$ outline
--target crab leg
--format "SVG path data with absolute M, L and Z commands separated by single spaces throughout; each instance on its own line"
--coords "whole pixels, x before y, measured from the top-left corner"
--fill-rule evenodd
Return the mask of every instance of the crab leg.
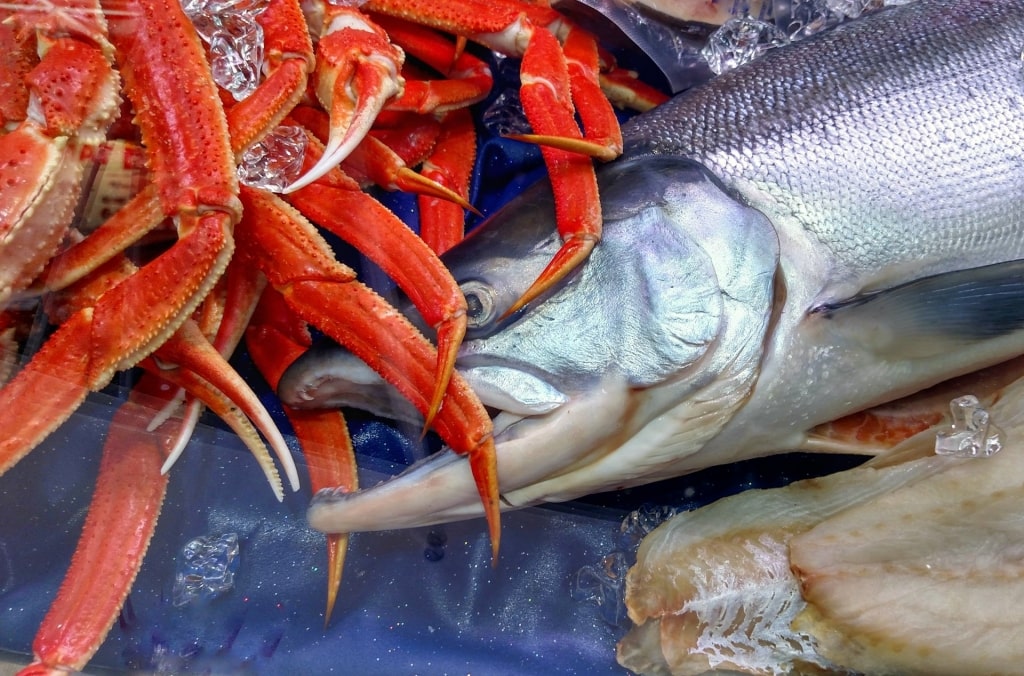
M 600 238 L 602 220 L 595 172 L 590 157 L 576 151 L 546 144 L 540 146 L 542 155 L 547 166 L 555 199 L 556 223 L 564 243 L 552 260 L 533 283 L 507 311 L 505 315 L 511 315 L 555 285 L 587 258 Z M 561 49 L 554 36 L 545 31 L 535 31 L 523 58 L 523 81 L 521 96 L 523 108 L 537 135 L 534 140 L 557 136 L 582 139 L 575 123 L 567 69 L 563 74 L 554 67 Z M 543 78 L 532 76 L 547 69 L 552 74 Z
M 233 249 L 232 228 L 240 213 L 232 154 L 228 142 L 227 127 L 201 46 L 177 2 L 170 0 L 133 0 L 127 8 L 122 0 L 111 0 L 110 37 L 115 46 L 127 91 L 135 109 L 144 144 L 150 149 L 151 168 L 164 212 L 175 215 L 180 241 L 136 274 L 104 293 L 93 306 L 80 309 L 63 324 L 19 374 L 0 391 L 0 424 L 10 432 L 0 442 L 0 472 L 12 465 L 69 416 L 90 390 L 104 386 L 116 371 L 132 366 L 163 343 L 193 311 L 224 270 Z M 41 402 L 40 391 L 49 395 Z
M 340 410 L 300 410 L 284 405 L 283 409 L 302 447 L 309 471 L 311 489 L 313 493 L 325 488 L 336 488 L 348 492 L 358 490 L 355 456 L 345 420 Z M 308 349 L 311 340 L 305 323 L 294 314 L 280 294 L 272 289 L 267 289 L 260 300 L 252 321 L 246 330 L 246 338 L 249 354 L 274 391 L 286 367 Z M 348 541 L 348 534 L 327 534 L 328 567 L 327 596 L 325 624 L 329 622 L 338 594 Z
M 319 181 L 290 195 L 290 200 L 307 218 L 351 244 L 382 268 L 409 297 L 430 325 L 436 330 L 437 356 L 434 384 L 429 407 L 425 412 L 427 427 L 439 410 L 453 372 L 456 356 L 466 331 L 467 322 L 465 297 L 437 257 L 416 234 L 376 200 L 370 199 L 341 172 L 333 171 Z M 304 169 L 317 160 L 317 150 L 312 143 L 307 149 Z M 361 227 L 366 222 L 376 223 L 374 228 Z
M 431 403 L 423 393 L 433 390 L 435 374 L 428 366 L 437 360 L 434 348 L 401 314 L 356 279 L 353 271 L 339 264 L 315 229 L 301 214 L 277 197 L 242 187 L 241 196 L 246 211 L 239 227 L 245 232 L 239 254 L 260 267 L 294 312 L 360 357 L 426 415 Z M 456 372 L 447 385 L 443 407 L 437 413 L 432 425 L 454 450 L 467 454 L 488 521 L 493 552 L 498 549 L 500 530 L 496 464 L 490 421 L 475 394 Z M 307 192 L 309 207 L 329 205 L 339 213 L 358 214 L 360 223 L 381 216 L 374 211 L 383 207 L 357 190 L 340 190 L 314 183 L 326 193 Z M 323 197 L 320 205 L 314 204 L 313 197 Z
M 153 403 L 167 394 L 158 378 L 146 374 L 114 416 L 103 452 L 96 488 L 73 559 L 55 600 L 42 623 L 33 643 L 34 662 L 21 671 L 20 675 L 64 674 L 82 670 L 99 647 L 114 621 L 133 583 L 153 533 L 166 490 L 167 478 L 159 473 L 164 452 L 161 441 L 175 423 L 167 423 L 157 432 L 146 432 L 146 426 L 153 413 Z
M 297 471 L 286 443 L 270 415 L 257 396 L 211 344 L 207 342 L 195 322 L 187 321 L 143 363 L 144 367 L 159 373 L 201 399 L 230 424 L 253 452 L 271 483 L 278 500 L 283 500 L 283 492 L 277 472 L 258 437 L 247 422 L 240 431 L 235 423 L 250 421 L 261 431 L 285 468 L 292 490 L 298 490 L 299 486 Z M 174 366 L 163 367 L 166 359 Z
M 411 192 L 454 204 L 460 210 L 473 208 L 464 195 L 420 173 L 415 172 L 407 166 L 398 153 L 373 136 L 367 136 L 363 140 L 349 156 L 342 165 L 346 171 L 366 176 L 371 182 L 387 190 Z
M 151 183 L 86 238 L 52 258 L 39 278 L 39 291 L 59 291 L 79 281 L 158 226 L 166 219 L 155 188 Z
M 203 334 L 212 344 L 213 349 L 225 359 L 232 354 L 240 341 L 260 295 L 265 285 L 265 280 L 258 271 L 248 269 L 233 259 L 214 291 L 210 293 L 194 316 Z M 196 395 L 185 398 L 185 410 L 183 415 L 190 423 L 181 427 L 181 433 L 169 451 L 161 471 L 168 473 L 185 449 L 201 413 L 203 402 Z M 160 415 L 168 415 L 178 406 L 169 406 Z M 237 412 L 237 407 L 231 404 L 235 414 L 244 419 Z
M 468 200 L 470 182 L 476 154 L 476 136 L 472 118 L 467 109 L 458 109 L 450 112 L 445 116 L 434 153 L 424 161 L 421 171 L 422 175 L 446 187 Z M 419 196 L 420 236 L 434 252 L 440 254 L 463 239 L 465 226 L 465 214 L 458 204 L 430 196 Z
M 487 63 L 467 52 L 458 50 L 458 45 L 430 28 L 381 14 L 372 16 L 373 21 L 387 32 L 388 36 L 406 52 L 443 75 L 445 79 L 436 80 L 406 79 L 403 93 L 386 104 L 387 110 L 416 112 L 421 114 L 446 112 L 455 109 L 464 108 L 485 98 L 493 86 L 493 76 Z
M 297 104 L 305 94 L 308 76 L 314 65 L 313 47 L 303 14 L 296 0 L 272 0 L 256 20 L 263 27 L 267 69 L 267 77 L 248 97 L 232 106 L 227 112 L 228 125 L 231 130 L 232 147 L 237 155 L 273 130 Z

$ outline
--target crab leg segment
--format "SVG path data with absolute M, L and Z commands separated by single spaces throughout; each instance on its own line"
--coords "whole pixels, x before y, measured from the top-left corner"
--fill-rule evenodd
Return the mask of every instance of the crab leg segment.
M 147 367 L 160 373 L 201 399 L 219 415 L 229 421 L 249 419 L 264 435 L 284 467 L 292 489 L 298 491 L 299 485 L 297 471 L 286 443 L 269 413 L 249 386 L 206 339 L 193 321 L 186 321 L 153 355 Z M 269 479 L 279 500 L 284 499 L 277 473 L 258 437 L 247 429 L 240 434 L 253 451 Z M 234 417 L 243 412 L 244 416 Z
M 28 31 L 21 31 L 9 21 L 0 21 L 0 129 L 7 131 L 26 119 L 29 100 L 29 93 L 25 85 L 25 78 L 38 59 L 36 54 L 34 34 Z
M 320 181 L 293 193 L 290 200 L 306 217 L 351 244 L 382 268 L 409 297 L 428 323 L 435 329 L 438 355 L 431 403 L 425 413 L 427 427 L 439 410 L 453 372 L 458 349 L 465 335 L 467 322 L 465 298 L 446 269 L 437 257 L 416 234 L 377 201 L 369 198 L 340 172 L 332 172 Z M 316 159 L 316 149 L 312 143 L 307 147 L 306 164 Z M 366 222 L 376 223 L 374 228 L 361 227 Z
M 123 0 L 108 0 L 111 12 L 110 36 L 115 45 L 126 90 L 133 104 L 144 145 L 150 151 L 150 168 L 166 213 L 177 216 L 180 236 L 185 237 L 208 219 L 230 223 L 237 220 L 240 211 L 233 153 L 229 145 L 228 129 L 200 42 L 176 0 L 132 0 L 126 12 Z M 224 271 L 222 266 L 214 278 Z
M 283 409 L 302 447 L 309 471 L 311 489 L 314 493 L 325 488 L 335 488 L 348 492 L 358 490 L 358 481 L 354 451 L 343 415 L 339 410 L 300 410 L 284 405 Z M 279 293 L 272 289 L 266 289 L 246 332 L 247 349 L 257 367 L 275 391 L 286 367 L 307 350 L 311 343 L 306 323 L 296 316 Z M 348 534 L 327 534 L 328 567 L 327 596 L 325 625 L 329 620 L 336 602 L 341 580 L 348 540 Z
M 317 49 L 316 93 L 320 101 L 330 112 L 331 123 L 328 143 L 321 161 L 285 191 L 290 192 L 310 184 L 342 161 L 366 135 L 385 103 L 402 92 L 405 80 L 399 75 L 405 54 L 390 42 L 386 33 L 367 19 L 360 11 L 319 2 L 322 16 L 316 17 L 324 26 Z
M 308 76 L 315 64 L 312 44 L 303 15 L 296 0 L 272 0 L 266 8 L 256 19 L 263 29 L 267 72 L 266 78 L 248 97 L 232 106 L 227 113 L 233 148 L 237 155 L 272 131 L 298 103 L 305 94 Z
M 152 376 L 144 376 L 126 403 L 115 413 L 103 451 L 97 483 L 75 554 L 56 598 L 41 625 L 33 644 L 35 662 L 21 671 L 21 675 L 65 674 L 81 671 L 98 648 L 115 620 L 137 574 L 153 533 L 166 490 L 167 478 L 159 473 L 163 455 L 162 440 L 175 424 L 167 423 L 157 432 L 145 432 L 155 404 L 172 388 L 161 388 L 162 382 Z
M 323 239 L 297 211 L 273 195 L 242 188 L 241 195 L 246 208 L 240 227 L 244 232 L 239 253 L 257 264 L 294 312 L 360 357 L 413 403 L 426 416 L 431 403 L 423 393 L 433 391 L 435 374 L 431 366 L 438 361 L 434 348 L 398 311 L 356 279 L 353 271 L 337 263 Z M 458 374 L 453 374 L 445 391 L 445 404 L 437 413 L 432 425 L 453 449 L 468 456 L 488 520 L 493 550 L 496 554 L 500 532 L 496 459 L 489 418 L 473 392 Z M 340 213 L 360 214 L 360 223 L 374 216 L 367 208 L 378 203 L 364 196 L 362 200 L 339 203 L 346 191 L 334 190 L 324 202 Z
M 51 259 L 38 281 L 39 291 L 59 291 L 79 281 L 158 226 L 166 218 L 159 202 L 155 186 L 151 184 L 110 217 L 105 223 L 83 240 Z
M 424 161 L 421 170 L 423 176 L 445 186 L 462 197 L 468 199 L 470 181 L 476 154 L 476 136 L 472 118 L 467 109 L 458 109 L 450 112 L 445 116 L 434 153 Z M 419 196 L 420 236 L 434 252 L 441 254 L 464 238 L 465 214 L 458 204 L 428 196 Z
M 405 87 L 402 94 L 387 104 L 387 110 L 416 112 L 422 114 L 446 112 L 453 109 L 464 108 L 483 99 L 490 91 L 493 85 L 493 76 L 487 63 L 469 53 L 458 49 L 458 45 L 430 28 L 381 14 L 372 16 L 375 23 L 385 30 L 391 39 L 406 52 L 443 75 L 445 79 L 435 80 L 406 79 Z
M 507 311 L 506 315 L 512 314 L 556 284 L 587 258 L 600 238 L 602 221 L 596 177 L 590 157 L 572 150 L 541 144 L 541 151 L 548 169 L 555 198 L 556 222 L 564 244 L 536 280 Z M 523 108 L 535 131 L 542 136 L 580 137 L 573 116 L 573 109 L 568 78 L 551 76 L 543 78 L 526 75 L 539 72 L 545 67 L 551 72 L 554 59 L 560 48 L 554 37 L 545 31 L 536 31 L 523 59 L 523 83 L 521 93 Z
M 162 344 L 185 321 L 221 275 L 233 251 L 232 228 L 240 213 L 233 160 L 225 121 L 201 46 L 176 0 L 134 0 L 126 6 L 123 0 L 111 0 L 110 36 L 122 67 L 122 74 L 146 146 L 150 151 L 151 168 L 163 211 L 176 217 L 179 242 L 134 275 L 103 294 L 95 304 L 75 312 L 42 347 L 29 364 L 0 391 L 0 427 L 9 431 L 0 442 L 0 472 L 12 465 L 69 416 L 90 390 L 104 386 L 116 371 L 130 367 Z

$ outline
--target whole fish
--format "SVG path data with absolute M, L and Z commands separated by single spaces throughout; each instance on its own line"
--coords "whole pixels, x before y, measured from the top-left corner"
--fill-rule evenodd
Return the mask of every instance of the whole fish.
M 558 249 L 550 191 L 538 186 L 502 210 L 445 258 L 468 299 L 471 327 L 457 365 L 495 416 L 500 491 L 509 509 L 646 483 L 722 463 L 794 449 L 833 451 L 842 447 L 808 433 L 817 425 L 1024 352 L 1024 0 L 921 0 L 874 14 L 776 51 L 671 100 L 627 126 L 625 155 L 599 172 L 605 233 L 591 259 L 549 295 L 507 318 L 502 315 Z M 444 450 L 388 482 L 354 494 L 321 492 L 307 514 L 316 529 L 343 532 L 415 526 L 477 516 L 481 508 L 466 458 Z M 385 415 L 405 415 L 397 397 L 348 354 L 320 352 L 301 360 L 282 381 L 281 398 L 293 406 L 354 405 Z

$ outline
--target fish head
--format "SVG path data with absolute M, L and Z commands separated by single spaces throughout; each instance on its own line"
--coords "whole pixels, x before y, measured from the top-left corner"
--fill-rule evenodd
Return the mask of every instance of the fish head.
M 670 456 L 694 453 L 727 421 L 729 411 L 741 405 L 754 380 L 772 307 L 773 282 L 779 256 L 777 235 L 764 215 L 736 200 L 700 165 L 679 156 L 649 156 L 611 163 L 599 172 L 603 220 L 602 239 L 587 261 L 538 299 L 514 313 L 508 311 L 562 246 L 554 225 L 554 202 L 549 185 L 539 184 L 503 208 L 443 257 L 467 299 L 469 326 L 455 367 L 493 413 L 500 489 L 506 506 L 515 507 L 648 482 L 660 478 Z M 454 520 L 482 513 L 466 458 L 445 450 L 379 487 L 355 493 L 320 492 L 308 514 L 313 527 L 332 532 L 383 529 Z M 380 415 L 409 418 L 414 413 L 387 384 L 349 353 L 339 348 L 312 353 L 296 362 L 282 378 L 278 393 L 286 404 L 299 407 L 358 406 Z M 405 312 L 422 326 L 411 307 Z

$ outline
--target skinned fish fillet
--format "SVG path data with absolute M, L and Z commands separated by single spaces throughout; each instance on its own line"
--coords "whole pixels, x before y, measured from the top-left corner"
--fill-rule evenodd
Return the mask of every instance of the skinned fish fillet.
M 992 674 L 1024 673 L 1024 642 L 1019 639 L 1024 609 L 1024 382 L 1011 385 L 990 413 L 1003 430 L 1007 447 L 994 457 L 968 460 L 930 455 L 935 431 L 924 432 L 893 450 L 888 457 L 912 459 L 885 466 L 883 461 L 773 490 L 749 491 L 667 521 L 643 542 L 627 579 L 626 603 L 636 627 L 619 645 L 619 663 L 642 674 L 697 674 L 717 668 L 747 673 Z

